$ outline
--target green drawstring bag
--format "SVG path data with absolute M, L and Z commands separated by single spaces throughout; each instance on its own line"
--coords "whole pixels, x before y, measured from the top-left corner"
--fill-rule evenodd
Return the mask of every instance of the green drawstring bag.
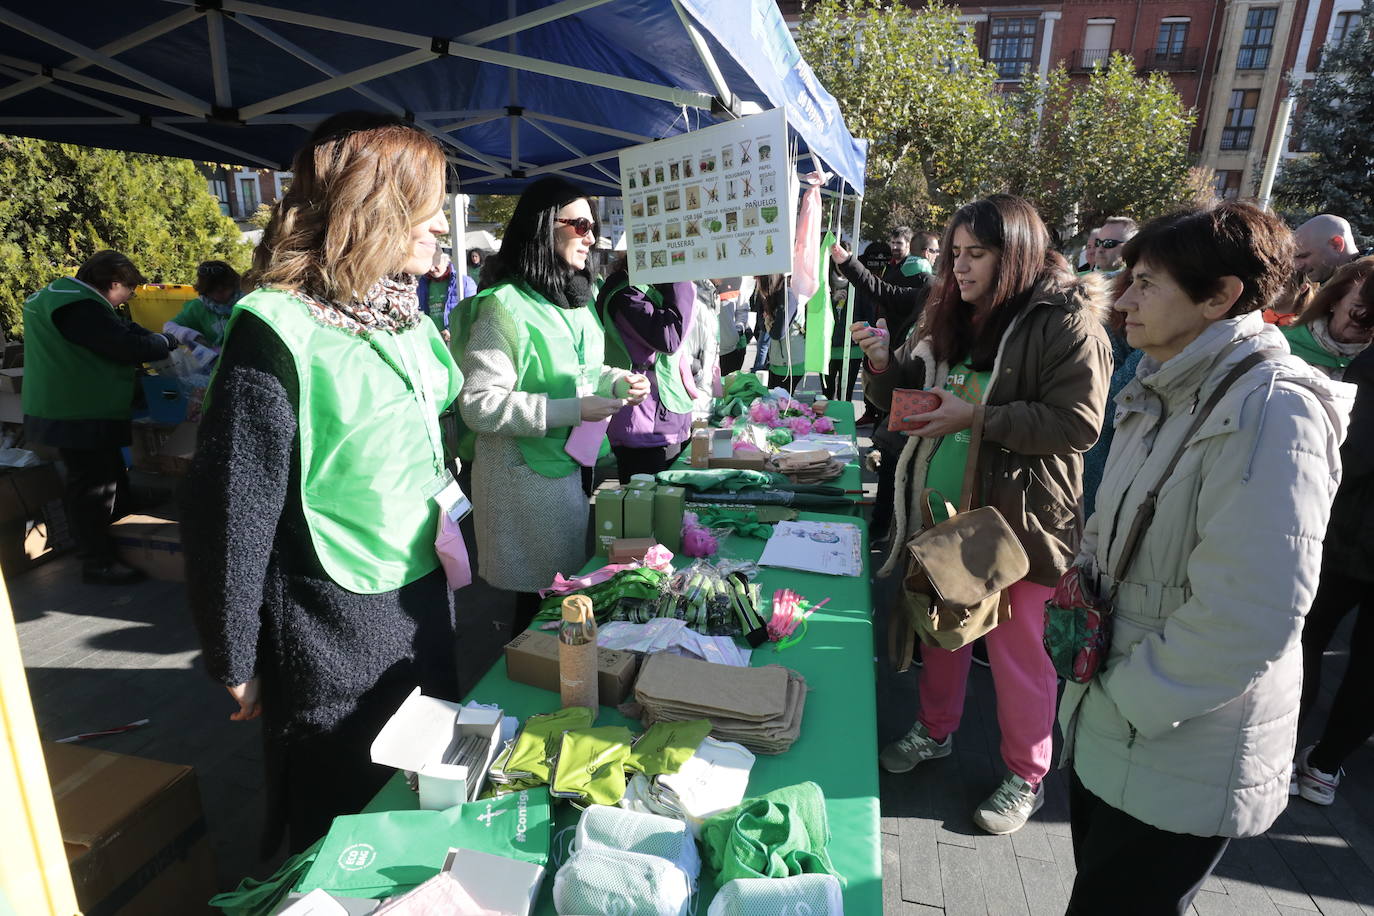
M 294 891 L 308 892 L 317 888 L 343 896 L 378 899 L 404 893 L 439 873 L 450 848 L 464 848 L 542 865 L 548 862 L 552 832 L 548 791 L 536 789 L 455 806 L 441 811 L 412 810 L 383 812 L 336 817 L 311 867 Z
M 621 726 L 604 726 L 567 732 L 563 735 L 550 785 L 550 793 L 553 797 L 568 799 L 579 805 L 616 805 L 624 795 L 626 785 L 625 766 L 631 751 L 632 735 L 628 728 Z
M 508 754 L 504 752 L 494 762 L 490 772 L 491 779 L 498 783 L 509 783 L 515 780 L 536 780 L 537 786 L 549 782 L 550 771 L 548 762 L 558 751 L 563 733 L 569 730 L 589 728 L 595 718 L 595 711 L 589 707 L 574 707 L 562 708 L 556 712 L 529 717 L 516 735 Z
M 250 878 L 243 879 L 235 890 L 216 895 L 208 901 L 210 906 L 218 908 L 227 916 L 269 916 L 277 911 L 280 901 L 291 891 L 298 880 L 314 862 L 324 840 L 319 840 L 302 852 L 287 859 L 271 877 L 261 881 Z
M 686 761 L 692 757 L 712 728 L 710 720 L 700 719 L 681 722 L 657 722 L 635 740 L 630 754 L 625 763 L 627 769 L 640 772 L 648 777 L 676 774 Z

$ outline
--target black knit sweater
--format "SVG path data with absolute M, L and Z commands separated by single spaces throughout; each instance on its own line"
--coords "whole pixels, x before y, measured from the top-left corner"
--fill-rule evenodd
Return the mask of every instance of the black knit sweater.
M 269 737 L 328 733 L 358 710 L 360 699 L 381 693 L 394 697 L 419 684 L 430 695 L 456 697 L 452 594 L 440 569 L 394 592 L 355 594 L 332 581 L 321 566 L 310 538 L 300 498 L 300 454 L 297 433 L 299 390 L 294 365 L 279 338 L 255 316 L 239 316 L 217 372 L 200 430 L 196 456 L 183 491 L 183 529 L 190 605 L 200 633 L 206 670 L 218 682 L 232 686 L 258 674 Z

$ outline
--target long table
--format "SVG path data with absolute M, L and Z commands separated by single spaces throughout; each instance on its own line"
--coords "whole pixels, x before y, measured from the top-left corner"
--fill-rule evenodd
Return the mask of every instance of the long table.
M 858 516 L 863 496 L 861 457 L 848 463 L 839 477 L 826 483 L 843 487 L 852 502 L 847 514 Z M 830 401 L 825 415 L 835 421 L 835 434 L 848 436 L 855 441 L 857 450 L 855 404 L 852 402 Z M 674 469 L 685 469 L 689 467 L 690 449 L 686 449 L 674 464 Z
M 814 603 L 828 597 L 830 601 L 810 618 L 807 635 L 801 642 L 777 653 L 769 642 L 752 654 L 753 667 L 779 663 L 802 673 L 808 685 L 801 736 L 785 755 L 758 755 L 747 790 L 750 797 L 807 780 L 818 783 L 825 795 L 832 837 L 829 848 L 834 865 L 847 882 L 844 895 L 846 912 L 857 915 L 882 912 L 881 862 L 871 593 L 865 528 L 864 575 L 850 578 L 764 567 L 758 578 L 766 602 L 777 588 L 789 587 Z M 464 699 L 500 705 L 507 714 L 523 718 L 559 708 L 558 694 L 508 680 L 503 660 L 497 662 Z M 579 812 L 562 803 L 557 808 L 554 850 L 536 913 L 553 915 L 552 874 L 566 857 Z M 367 811 L 393 810 L 417 807 L 417 797 L 397 774 L 368 806 Z M 722 557 L 757 560 L 765 543 L 761 539 L 731 536 L 722 547 Z M 704 870 L 695 914 L 703 914 L 716 889 L 715 877 Z M 638 732 L 643 726 L 620 715 L 613 707 L 602 707 L 597 725 L 625 724 Z M 802 512 L 801 519 L 855 523 L 863 527 L 864 522 L 845 516 Z

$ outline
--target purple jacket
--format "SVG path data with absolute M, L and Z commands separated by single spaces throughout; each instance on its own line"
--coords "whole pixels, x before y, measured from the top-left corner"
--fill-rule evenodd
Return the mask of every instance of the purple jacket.
M 651 393 L 640 405 L 622 408 L 610 421 L 608 436 L 612 446 L 637 447 L 655 447 L 684 443 L 690 435 L 691 413 L 670 413 L 659 403 L 657 382 L 653 369 L 653 360 L 657 352 L 675 353 L 686 338 L 694 310 L 695 288 L 689 281 L 656 286 L 663 299 L 663 307 L 659 308 L 642 292 L 629 285 L 613 296 L 605 312 L 614 322 L 624 341 L 633 365 L 633 371 L 645 374 L 651 382 Z M 611 288 L 620 281 L 622 274 L 618 273 L 607 278 L 604 288 Z

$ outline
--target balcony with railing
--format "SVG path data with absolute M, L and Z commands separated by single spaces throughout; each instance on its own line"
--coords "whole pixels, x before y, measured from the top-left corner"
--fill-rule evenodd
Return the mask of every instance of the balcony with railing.
M 1105 69 L 1111 55 L 1115 53 L 1129 54 L 1125 49 L 1117 48 L 1111 48 L 1105 49 L 1095 48 L 1093 49 L 1076 49 L 1071 56 L 1070 69 L 1074 72 L 1087 72 L 1097 69 Z
M 1197 71 L 1201 64 L 1201 49 L 1194 47 L 1177 50 L 1169 50 L 1151 49 L 1145 53 L 1143 69 L 1149 71 L 1180 72 Z

